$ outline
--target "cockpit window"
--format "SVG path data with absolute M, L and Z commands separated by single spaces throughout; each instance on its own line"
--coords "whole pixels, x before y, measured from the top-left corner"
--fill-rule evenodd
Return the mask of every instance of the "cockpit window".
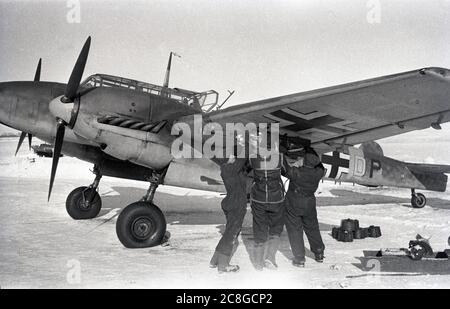
M 206 113 L 212 111 L 217 106 L 218 100 L 218 92 L 211 90 L 204 92 L 198 92 L 177 88 L 170 88 L 130 79 L 114 76 L 102 74 L 96 74 L 89 77 L 82 82 L 81 86 L 86 88 L 107 87 L 113 87 L 124 88 L 135 91 L 153 94 L 173 99 L 183 104 L 185 104 L 201 110 Z

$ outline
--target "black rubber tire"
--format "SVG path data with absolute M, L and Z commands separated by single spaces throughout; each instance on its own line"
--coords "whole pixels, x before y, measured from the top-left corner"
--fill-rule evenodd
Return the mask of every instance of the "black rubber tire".
M 166 232 L 166 222 L 165 217 L 161 210 L 155 205 L 149 202 L 144 202 L 140 201 L 129 205 L 123 209 L 118 218 L 116 224 L 116 234 L 122 244 L 127 248 L 145 248 L 160 245 Z
M 425 207 L 427 201 L 425 195 L 424 195 L 421 193 L 417 193 L 411 197 L 411 205 L 415 208 L 421 208 Z
M 418 261 L 422 259 L 425 254 L 425 249 L 418 245 L 411 248 L 410 249 L 410 258 L 413 260 Z
M 73 219 L 78 220 L 91 219 L 96 217 L 99 213 L 102 207 L 102 202 L 99 193 L 95 191 L 93 200 L 87 208 L 83 206 L 83 191 L 85 195 L 91 194 L 92 190 L 87 187 L 78 187 L 71 192 L 68 196 L 66 200 L 66 208 L 67 212 Z

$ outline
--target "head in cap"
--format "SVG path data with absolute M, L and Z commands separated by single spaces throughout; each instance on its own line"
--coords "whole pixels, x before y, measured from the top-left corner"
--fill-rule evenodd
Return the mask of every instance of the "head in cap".
M 289 141 L 288 141 L 282 145 L 287 156 L 293 159 L 295 159 L 299 157 L 303 157 L 305 154 L 305 149 L 302 145 L 298 145 Z
M 312 153 L 306 153 L 304 159 L 303 166 L 310 168 L 314 168 L 318 165 L 320 164 L 320 160 L 318 156 Z
M 305 153 L 305 149 L 301 146 L 298 146 L 291 144 L 286 145 L 288 146 L 285 152 L 286 158 L 287 163 L 291 166 L 297 167 L 301 167 L 303 165 L 303 161 Z
M 316 153 L 308 151 L 304 148 L 300 146 L 295 148 L 291 148 L 286 151 L 286 160 L 289 165 L 295 167 L 302 167 L 302 166 L 310 168 L 314 168 L 318 165 L 320 164 L 320 159 Z

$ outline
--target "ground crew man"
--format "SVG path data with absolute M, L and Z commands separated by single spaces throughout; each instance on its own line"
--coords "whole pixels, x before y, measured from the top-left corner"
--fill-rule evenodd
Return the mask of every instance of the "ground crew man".
M 221 165 L 221 175 L 227 192 L 226 197 L 222 200 L 221 205 L 226 217 L 226 225 L 225 230 L 217 246 L 210 263 L 211 268 L 217 267 L 219 273 L 230 272 L 238 272 L 239 266 L 229 264 L 233 253 L 235 244 L 237 244 L 237 238 L 241 230 L 247 207 L 247 176 L 243 169 L 248 159 L 242 158 L 236 158 L 232 155 L 227 162 Z
M 265 157 L 259 155 L 255 158 L 250 159 L 250 164 L 253 170 L 253 181 L 250 194 L 251 206 L 253 217 L 253 231 L 255 243 L 254 260 L 254 265 L 257 270 L 262 270 L 264 266 L 271 268 L 277 268 L 275 256 L 279 246 L 280 236 L 283 230 L 284 222 L 284 189 L 281 177 L 281 167 L 282 161 L 280 157 L 274 167 L 272 158 L 267 156 Z M 277 152 L 276 156 L 281 156 Z
M 293 265 L 299 267 L 304 267 L 305 263 L 305 249 L 303 237 L 303 230 L 308 238 L 311 251 L 314 253 L 316 262 L 323 262 L 325 247 L 321 237 L 317 215 L 316 206 L 316 199 L 314 195 L 320 181 L 324 174 L 324 168 L 317 154 L 311 149 L 306 151 L 297 149 L 293 151 L 288 151 L 287 156 L 284 156 L 284 162 L 283 167 L 285 175 L 290 181 L 285 201 L 285 223 L 292 252 L 294 256 Z

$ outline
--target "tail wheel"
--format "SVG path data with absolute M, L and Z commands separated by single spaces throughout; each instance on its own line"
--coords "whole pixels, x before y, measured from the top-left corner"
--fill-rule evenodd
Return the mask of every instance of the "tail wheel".
M 427 201 L 425 195 L 422 194 L 422 193 L 418 193 L 414 195 L 412 195 L 411 199 L 411 203 L 414 208 L 423 208 L 426 204 Z
M 157 246 L 161 243 L 166 232 L 166 222 L 163 212 L 156 206 L 149 202 L 143 202 L 141 201 L 128 205 L 120 214 L 117 220 L 116 227 L 116 233 L 121 243 L 128 248 L 143 248 Z
M 76 220 L 89 219 L 95 218 L 99 213 L 102 207 L 102 203 L 101 198 L 99 194 L 95 189 L 87 187 L 80 187 L 73 190 L 68 196 L 66 200 L 66 209 L 68 213 L 72 218 Z
M 411 259 L 415 260 L 417 261 L 422 259 L 425 254 L 425 249 L 419 245 L 417 245 L 411 248 L 410 249 L 410 255 Z

